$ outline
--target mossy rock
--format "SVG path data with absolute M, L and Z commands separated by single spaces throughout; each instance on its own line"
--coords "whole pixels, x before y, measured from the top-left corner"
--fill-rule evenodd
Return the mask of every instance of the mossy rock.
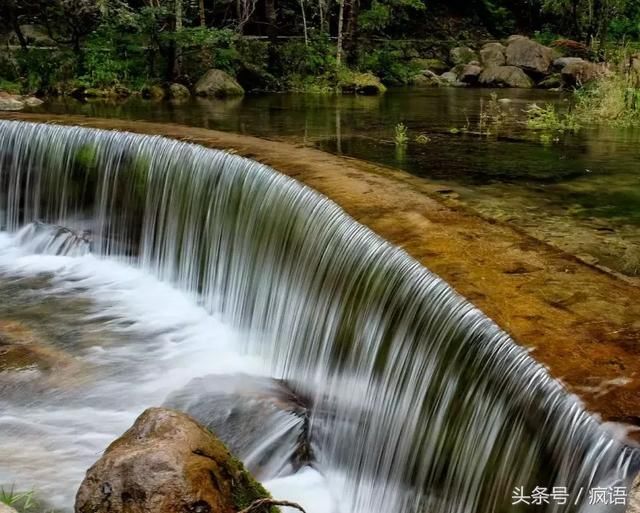
M 433 59 L 415 58 L 410 61 L 411 66 L 421 71 L 427 70 L 439 75 L 449 70 L 449 67 L 446 63 L 439 59 Z
M 156 100 L 160 100 L 166 97 L 166 92 L 164 88 L 158 85 L 147 85 L 142 88 L 140 92 L 142 98 L 147 99 Z
M 188 88 L 181 84 L 176 83 L 172 83 L 169 87 L 169 95 L 171 99 L 177 99 L 175 100 L 190 98 L 191 94 Z
M 203 96 L 221 98 L 244 95 L 245 91 L 236 80 L 236 79 L 224 71 L 217 69 L 212 69 L 208 71 L 199 79 L 194 88 L 195 94 L 199 96 Z
M 341 73 L 338 85 L 339 90 L 343 93 L 347 93 L 367 95 L 376 95 L 386 93 L 386 88 L 379 78 L 371 73 L 362 73 L 350 71 Z
M 135 511 L 139 513 L 157 513 L 161 511 L 190 511 L 202 513 L 236 513 L 260 499 L 271 497 L 261 484 L 256 481 L 220 440 L 190 417 L 178 411 L 162 408 L 152 408 L 145 411 L 128 431 L 109 446 L 100 460 L 90 468 L 77 494 L 75 508 L 76 513 L 111 513 L 117 511 Z M 279 509 L 274 507 L 266 507 L 259 513 L 278 513 Z M 157 472 L 152 469 L 163 469 Z

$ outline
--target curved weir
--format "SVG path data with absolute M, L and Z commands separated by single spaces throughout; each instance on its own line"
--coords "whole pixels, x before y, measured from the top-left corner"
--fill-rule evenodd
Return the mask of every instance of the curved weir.
M 340 499 L 340 512 L 501 513 L 521 510 L 511 502 L 514 488 L 565 487 L 570 497 L 535 507 L 544 512 L 590 512 L 588 488 L 626 486 L 638 470 L 637 453 L 585 412 L 578 400 L 572 396 L 502 330 L 437 276 L 354 220 L 329 199 L 266 166 L 241 157 L 163 138 L 80 128 L 0 121 L 0 222 L 2 229 L 15 233 L 34 221 L 71 228 L 75 234 L 90 234 L 92 253 L 125 260 L 190 295 L 197 303 L 243 332 L 243 351 L 268 361 L 273 377 L 282 378 L 312 405 L 309 429 L 317 465 Z M 621 505 L 608 507 L 607 512 L 625 511 Z

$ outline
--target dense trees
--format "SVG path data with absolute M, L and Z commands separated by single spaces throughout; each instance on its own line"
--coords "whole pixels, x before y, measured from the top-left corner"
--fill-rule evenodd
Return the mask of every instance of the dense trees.
M 155 81 L 192 81 L 208 67 L 218 67 L 245 78 L 260 88 L 287 87 L 308 88 L 311 82 L 320 87 L 343 67 L 375 72 L 389 82 L 403 82 L 410 73 L 406 65 L 412 56 L 436 57 L 443 52 L 436 41 L 477 40 L 523 32 L 549 39 L 562 37 L 600 46 L 610 39 L 637 40 L 640 35 L 640 0 L 0 0 L 0 31 L 11 37 L 15 59 L 0 58 L 0 79 L 21 80 L 31 88 L 54 87 L 71 79 L 89 85 L 125 84 L 136 87 Z M 56 48 L 55 54 L 33 48 L 38 45 Z

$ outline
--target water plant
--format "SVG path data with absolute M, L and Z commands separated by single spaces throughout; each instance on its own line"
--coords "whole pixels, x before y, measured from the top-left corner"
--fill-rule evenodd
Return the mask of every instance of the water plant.
M 427 144 L 431 142 L 431 138 L 429 137 L 425 134 L 420 134 L 415 138 L 415 142 L 419 144 Z
M 396 146 L 402 146 L 406 145 L 409 141 L 408 130 L 407 126 L 401 122 L 395 126 L 395 138 L 394 138 Z
M 527 116 L 526 126 L 532 130 L 538 130 L 552 132 L 578 131 L 581 125 L 576 115 L 570 112 L 564 113 L 559 112 L 556 106 L 549 104 L 541 106 L 534 103 L 529 105 L 525 112 Z

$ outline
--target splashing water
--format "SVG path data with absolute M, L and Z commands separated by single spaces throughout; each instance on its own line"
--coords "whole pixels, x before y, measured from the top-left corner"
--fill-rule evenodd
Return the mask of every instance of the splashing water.
M 546 513 L 591 511 L 586 490 L 593 486 L 626 485 L 637 470 L 637 453 L 583 411 L 582 405 L 495 324 L 412 258 L 354 221 L 329 199 L 257 162 L 220 152 L 157 137 L 16 122 L 0 122 L 0 221 L 5 229 L 14 233 L 35 220 L 82 229 L 74 220 L 89 219 L 93 252 L 109 261 L 117 259 L 179 290 L 203 311 L 217 316 L 240 333 L 234 349 L 268 364 L 269 375 L 284 379 L 313 404 L 310 430 L 318 466 L 340 503 L 340 511 L 352 513 L 386 512 L 483 513 L 522 511 L 511 503 L 514 487 L 566 487 L 570 495 L 565 505 L 553 500 L 536 508 Z M 216 367 L 215 358 L 197 365 Z M 624 511 L 624 506 L 611 506 L 609 511 Z

